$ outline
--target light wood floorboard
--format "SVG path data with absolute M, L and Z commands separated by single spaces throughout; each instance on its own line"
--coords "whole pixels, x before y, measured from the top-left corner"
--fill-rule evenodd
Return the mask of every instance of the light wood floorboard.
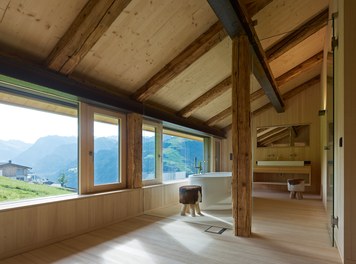
M 287 194 L 257 194 L 253 200 L 253 234 L 251 238 L 233 237 L 233 230 L 227 229 L 222 235 L 204 232 L 210 226 L 149 215 L 143 215 L 70 239 L 7 259 L 0 262 L 4 264 L 27 263 L 144 263 L 226 263 L 256 264 L 260 263 L 273 264 L 299 264 L 303 263 L 321 264 L 342 263 L 336 248 L 331 247 L 328 233 L 325 211 L 320 200 L 310 197 L 303 200 L 289 200 Z

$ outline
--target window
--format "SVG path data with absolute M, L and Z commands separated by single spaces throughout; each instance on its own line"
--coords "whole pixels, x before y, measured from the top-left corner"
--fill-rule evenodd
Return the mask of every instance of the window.
M 161 165 L 161 143 L 162 139 L 161 135 L 162 127 L 161 125 L 153 122 L 144 121 L 142 132 L 142 180 L 144 185 L 160 183 L 162 178 Z
M 125 170 L 126 161 L 125 158 L 125 144 L 126 116 L 118 112 L 96 107 L 84 103 L 80 103 L 81 145 L 81 173 L 82 193 L 89 193 L 101 191 L 120 189 L 126 187 Z
M 163 130 L 163 140 L 162 144 L 163 148 L 163 181 L 169 181 L 187 178 L 190 174 L 198 173 L 202 172 L 206 170 L 206 165 L 204 161 L 204 138 L 173 131 L 169 130 Z
M 52 98 L 26 93 L 21 95 L 7 91 L 8 92 L 0 92 L 0 122 L 1 126 L 0 133 L 0 202 L 12 201 L 78 193 L 78 121 L 76 104 Z

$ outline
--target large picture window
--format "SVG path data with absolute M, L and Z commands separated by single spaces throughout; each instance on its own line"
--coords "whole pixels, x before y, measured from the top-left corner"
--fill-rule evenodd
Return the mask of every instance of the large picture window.
M 9 93 L 0 92 L 0 122 L 1 126 L 0 133 L 0 202 L 11 201 L 77 193 L 78 189 L 78 112 L 75 104 L 51 99 L 30 97 Z
M 203 172 L 205 167 L 204 156 L 204 139 L 201 137 L 194 136 L 178 132 L 167 130 L 163 130 L 163 140 L 162 144 L 163 150 L 163 181 L 169 181 L 183 179 L 187 178 L 191 174 Z

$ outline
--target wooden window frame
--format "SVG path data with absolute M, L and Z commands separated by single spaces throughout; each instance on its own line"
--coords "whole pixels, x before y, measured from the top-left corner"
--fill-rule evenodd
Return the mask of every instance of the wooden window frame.
M 79 186 L 80 194 L 84 194 L 108 191 L 119 190 L 127 187 L 126 182 L 126 150 L 127 146 L 126 133 L 126 115 L 120 112 L 91 105 L 81 102 L 79 108 L 79 132 L 80 138 L 79 143 L 80 177 Z M 119 155 L 120 163 L 120 182 L 118 183 L 103 184 L 97 185 L 94 184 L 94 162 L 92 154 L 94 151 L 94 113 L 105 115 L 119 119 L 120 133 L 119 137 L 120 139 L 120 151 Z
M 155 158 L 155 179 L 147 180 L 143 180 L 142 178 L 142 182 L 143 186 L 153 185 L 158 184 L 162 184 L 162 176 L 163 172 L 162 161 L 162 149 L 163 131 L 163 127 L 161 123 L 156 122 L 148 120 L 143 120 L 142 130 L 143 130 L 148 127 L 154 128 L 155 130 L 155 151 L 156 149 Z

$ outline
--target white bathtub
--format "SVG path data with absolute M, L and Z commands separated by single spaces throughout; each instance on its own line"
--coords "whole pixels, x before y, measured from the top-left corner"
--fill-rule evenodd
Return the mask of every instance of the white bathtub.
M 202 186 L 202 202 L 199 207 L 203 210 L 224 210 L 232 208 L 231 189 L 231 184 L 232 172 L 213 172 L 211 173 L 197 174 L 189 175 L 189 184 Z

